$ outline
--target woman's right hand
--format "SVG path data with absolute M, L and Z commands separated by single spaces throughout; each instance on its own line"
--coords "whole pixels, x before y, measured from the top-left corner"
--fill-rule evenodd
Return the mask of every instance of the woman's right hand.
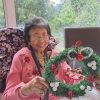
M 40 96 L 44 95 L 49 87 L 47 83 L 44 78 L 40 77 L 41 76 L 37 76 L 23 86 L 22 88 L 21 86 L 21 91 L 23 95 L 28 95 L 32 93 L 32 92 L 39 96 Z

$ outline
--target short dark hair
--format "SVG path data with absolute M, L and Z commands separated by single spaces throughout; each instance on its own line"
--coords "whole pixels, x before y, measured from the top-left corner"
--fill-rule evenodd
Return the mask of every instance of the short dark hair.
M 31 29 L 39 27 L 41 28 L 45 28 L 47 31 L 48 35 L 52 36 L 51 35 L 51 30 L 49 25 L 48 22 L 41 17 L 35 17 L 37 16 L 34 17 L 30 20 L 27 22 L 26 23 L 24 29 L 24 36 L 25 42 L 28 46 L 29 38 L 29 33 Z

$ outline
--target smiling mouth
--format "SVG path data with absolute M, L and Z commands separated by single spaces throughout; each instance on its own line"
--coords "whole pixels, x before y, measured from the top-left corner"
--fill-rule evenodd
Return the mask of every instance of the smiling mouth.
M 44 48 L 44 44 L 43 46 L 39 45 L 41 46 L 37 46 L 40 48 Z

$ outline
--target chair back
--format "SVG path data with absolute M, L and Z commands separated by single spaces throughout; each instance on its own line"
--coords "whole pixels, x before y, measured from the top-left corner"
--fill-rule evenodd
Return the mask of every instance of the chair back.
M 0 32 L 0 92 L 3 92 L 4 88 L 5 90 L 6 77 L 8 72 L 9 72 L 13 57 L 14 54 L 20 49 L 25 46 L 24 40 L 23 37 L 24 33 L 23 35 L 23 31 L 22 29 L 12 28 L 4 28 L 6 29 L 1 29 Z
M 65 48 L 67 48 L 73 45 L 74 43 L 75 45 L 75 41 L 80 40 L 82 41 L 82 45 L 85 46 L 91 47 L 94 51 L 95 52 L 99 55 L 100 55 L 100 27 L 89 27 L 85 28 L 65 28 Z

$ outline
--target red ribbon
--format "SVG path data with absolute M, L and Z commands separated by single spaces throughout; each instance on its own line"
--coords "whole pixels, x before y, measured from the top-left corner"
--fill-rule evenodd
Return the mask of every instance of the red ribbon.
M 83 42 L 79 40 L 75 42 L 75 47 L 80 47 L 80 46 L 82 43 Z

